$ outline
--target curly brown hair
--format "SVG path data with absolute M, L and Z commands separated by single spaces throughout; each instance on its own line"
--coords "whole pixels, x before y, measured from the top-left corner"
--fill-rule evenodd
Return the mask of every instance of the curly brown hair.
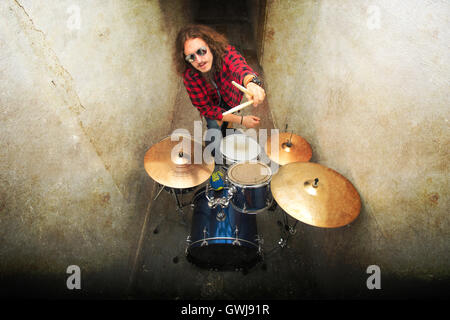
M 181 75 L 183 75 L 187 68 L 192 66 L 185 60 L 184 49 L 184 44 L 188 39 L 201 38 L 209 47 L 213 56 L 213 70 L 219 70 L 222 68 L 223 58 L 225 52 L 229 44 L 227 38 L 210 27 L 203 25 L 193 24 L 182 28 L 177 35 L 174 56 L 174 60 L 177 72 Z

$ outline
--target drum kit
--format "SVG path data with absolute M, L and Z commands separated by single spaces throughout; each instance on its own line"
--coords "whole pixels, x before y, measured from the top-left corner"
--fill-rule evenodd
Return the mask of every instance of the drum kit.
M 188 204 L 193 210 L 190 233 L 187 237 L 186 256 L 188 261 L 200 267 L 212 269 L 248 269 L 263 259 L 263 239 L 257 230 L 256 216 L 279 206 L 282 210 L 285 231 L 290 232 L 286 237 L 282 236 L 278 244 L 281 248 L 286 247 L 289 234 L 295 234 L 295 227 L 299 221 L 319 228 L 335 228 L 347 225 L 357 218 L 362 207 L 358 192 L 346 178 L 337 172 L 320 164 L 309 162 L 312 156 L 311 147 L 305 139 L 290 132 L 278 133 L 278 139 L 267 139 L 264 150 L 252 137 L 240 132 L 225 136 L 220 143 L 220 151 L 224 161 L 223 165 L 216 166 L 213 158 L 202 159 L 201 163 L 192 163 L 191 158 L 195 147 L 204 148 L 202 144 L 187 137 L 189 143 L 184 145 L 184 149 L 174 150 L 178 142 L 168 137 L 151 147 L 145 154 L 144 165 L 146 171 L 160 186 L 157 198 L 163 189 L 175 196 L 178 210 L 185 220 L 182 204 L 177 196 L 196 190 L 191 200 Z M 216 168 L 224 172 L 223 188 L 215 189 L 211 187 L 210 178 Z M 264 152 L 272 162 L 280 166 L 276 173 L 260 159 Z M 295 219 L 295 225 L 289 225 L 288 217 Z

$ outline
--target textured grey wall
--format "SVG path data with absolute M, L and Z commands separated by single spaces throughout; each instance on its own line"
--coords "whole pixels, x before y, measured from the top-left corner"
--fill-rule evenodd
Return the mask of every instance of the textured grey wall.
M 335 230 L 317 230 L 317 256 L 324 260 L 323 273 L 326 273 L 326 264 L 342 263 L 364 266 L 377 263 L 385 273 L 428 279 L 448 279 L 450 275 L 449 186 L 449 92 L 450 59 L 449 52 L 450 34 L 449 21 L 450 5 L 448 1 L 386 1 L 382 0 L 360 1 L 268 1 L 268 17 L 265 36 L 265 49 L 262 61 L 268 89 L 268 99 L 277 127 L 284 128 L 285 124 L 309 141 L 313 149 L 313 160 L 336 170 L 348 178 L 360 193 L 363 205 L 361 214 L 351 227 Z M 334 276 L 323 277 L 324 282 Z
M 29 275 L 30 281 L 42 279 L 42 275 L 59 275 L 63 281 L 67 277 L 66 267 L 73 264 L 80 266 L 84 276 L 94 275 L 104 284 L 115 278 L 114 286 L 125 287 L 146 207 L 151 183 L 143 168 L 144 153 L 153 144 L 169 133 L 170 120 L 180 84 L 172 64 L 172 46 L 176 31 L 187 17 L 184 3 L 176 1 L 96 1 L 78 0 L 48 2 L 7 0 L 0 3 L 0 270 L 2 278 Z M 95 289 L 102 291 L 102 286 L 97 283 Z

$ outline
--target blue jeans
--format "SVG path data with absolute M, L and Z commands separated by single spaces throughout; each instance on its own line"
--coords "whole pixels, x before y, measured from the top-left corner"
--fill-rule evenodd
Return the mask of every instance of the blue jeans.
M 205 117 L 206 122 L 208 130 L 209 129 L 218 129 L 220 130 L 221 128 L 217 122 L 216 120 L 210 119 Z
M 228 122 L 223 122 L 221 126 L 220 127 L 216 120 L 210 119 L 205 117 L 206 122 L 208 130 L 213 129 L 211 133 L 207 134 L 207 138 L 204 145 L 208 146 L 209 144 L 213 144 L 213 148 L 214 148 L 211 153 L 211 154 L 214 158 L 216 154 L 215 150 L 220 150 L 220 144 L 223 137 L 227 135 L 226 129 L 228 125 Z M 218 157 L 220 154 L 220 152 L 217 152 Z M 216 164 L 217 162 L 220 159 L 216 159 Z

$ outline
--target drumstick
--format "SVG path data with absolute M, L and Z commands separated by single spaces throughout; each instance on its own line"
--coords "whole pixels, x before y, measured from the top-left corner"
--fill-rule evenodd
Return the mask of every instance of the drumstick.
M 222 114 L 222 115 L 226 115 L 237 111 L 242 109 L 248 106 L 253 103 L 253 100 L 250 100 L 233 108 L 223 113 Z
M 236 87 L 241 91 L 251 96 L 253 96 L 253 95 L 249 90 L 235 82 L 236 81 L 232 81 L 232 84 Z

